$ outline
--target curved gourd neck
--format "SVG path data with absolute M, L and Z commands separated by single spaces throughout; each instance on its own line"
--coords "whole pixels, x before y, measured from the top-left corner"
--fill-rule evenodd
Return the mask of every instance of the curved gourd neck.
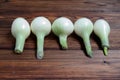
M 45 35 L 41 34 L 37 34 L 39 35 L 36 35 L 37 39 L 37 59 L 42 59 L 44 55 L 44 50 L 43 52 L 44 47 L 43 49 L 44 45 L 44 39 Z
M 21 35 L 18 35 L 16 38 L 15 53 L 22 53 L 23 51 L 24 46 L 25 42 L 25 37 Z
M 84 33 L 82 37 L 83 39 L 83 40 L 86 50 L 88 56 L 91 57 L 93 56 L 93 53 L 91 48 L 90 39 L 90 35 L 86 33 Z
M 59 37 L 59 41 L 62 48 L 63 49 L 68 49 L 67 40 L 67 35 L 60 35 Z

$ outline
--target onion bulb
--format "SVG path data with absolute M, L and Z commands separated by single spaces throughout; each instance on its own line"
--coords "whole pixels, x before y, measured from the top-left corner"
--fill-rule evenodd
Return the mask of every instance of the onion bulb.
M 25 41 L 28 37 L 30 34 L 30 28 L 29 24 L 24 18 L 20 17 L 19 17 L 15 19 L 12 24 L 11 31 L 12 35 L 16 38 L 15 53 L 22 53 L 23 51 Z
M 88 56 L 91 57 L 92 57 L 92 53 L 89 37 L 90 39 L 90 34 L 92 33 L 93 29 L 93 24 L 91 20 L 87 18 L 81 18 L 77 20 L 74 25 L 75 27 L 75 33 L 82 38 L 85 45 L 86 51 Z
M 104 55 L 108 55 L 108 51 L 107 50 L 109 47 L 109 41 L 108 37 L 110 32 L 110 26 L 107 21 L 104 20 L 104 19 L 101 19 L 97 20 L 94 24 L 94 33 L 100 38 L 103 49 L 104 53 Z
M 34 35 L 35 34 L 37 38 L 37 59 L 42 59 L 44 55 L 43 46 L 44 48 L 44 40 L 45 36 L 47 36 L 51 31 L 51 24 L 49 20 L 47 18 L 43 17 L 36 17 L 31 23 L 31 29 Z
M 53 23 L 52 26 L 52 30 L 55 35 L 59 37 L 59 41 L 62 48 L 63 49 L 68 49 L 67 41 L 67 37 L 73 32 L 74 28 L 73 24 L 71 20 L 65 17 L 59 17 L 61 18 L 57 18 Z

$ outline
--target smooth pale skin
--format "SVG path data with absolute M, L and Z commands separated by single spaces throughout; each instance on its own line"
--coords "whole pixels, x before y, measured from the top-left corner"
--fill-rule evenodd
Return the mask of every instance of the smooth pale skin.
M 89 38 L 91 33 L 92 33 L 93 29 L 93 24 L 91 20 L 87 18 L 81 18 L 77 20 L 74 25 L 75 29 L 74 29 L 76 34 L 82 38 L 84 42 L 87 54 L 89 57 L 92 57 L 92 52 Z
M 107 50 L 109 47 L 109 41 L 108 37 L 110 32 L 110 26 L 107 21 L 104 20 L 104 19 L 101 19 L 97 20 L 94 24 L 94 33 L 100 38 L 102 45 L 102 46 L 104 50 L 104 55 L 108 55 Z
M 36 17 L 31 23 L 31 29 L 34 35 L 35 34 L 37 38 L 37 59 L 42 59 L 44 55 L 43 47 L 44 45 L 44 37 L 48 35 L 51 31 L 51 24 L 49 20 L 47 18 L 43 17 Z
M 59 37 L 60 44 L 62 47 L 62 49 L 67 49 L 68 48 L 67 43 L 67 37 L 73 32 L 74 28 L 73 24 L 71 20 L 65 17 L 61 17 L 59 18 L 58 18 L 53 22 L 52 27 L 52 31 L 55 35 Z
M 30 28 L 29 24 L 24 18 L 20 17 L 19 17 L 15 19 L 12 24 L 11 31 L 12 35 L 16 38 L 15 53 L 22 53 L 23 51 L 25 41 L 28 37 L 30 34 Z

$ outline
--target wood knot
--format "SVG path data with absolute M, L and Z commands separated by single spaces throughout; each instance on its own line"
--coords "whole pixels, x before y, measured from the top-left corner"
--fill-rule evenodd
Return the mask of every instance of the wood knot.
M 106 61 L 103 61 L 104 64 L 108 64 L 109 66 L 110 62 Z

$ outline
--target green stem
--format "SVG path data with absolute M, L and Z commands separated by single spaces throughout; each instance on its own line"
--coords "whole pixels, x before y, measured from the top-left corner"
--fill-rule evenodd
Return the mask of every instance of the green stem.
M 60 44 L 62 47 L 62 49 L 68 49 L 67 40 L 67 36 L 66 35 L 62 35 L 60 36 L 59 37 Z
M 15 49 L 15 53 L 22 53 L 23 51 L 25 40 L 25 38 L 20 35 L 16 37 L 16 42 Z
M 106 47 L 103 48 L 104 54 L 106 57 L 108 54 L 108 48 Z
M 37 59 L 42 59 L 44 55 L 43 47 L 44 45 L 44 35 L 40 34 L 42 35 L 37 35 Z
M 101 41 L 103 49 L 104 55 L 107 56 L 108 54 L 109 42 L 108 37 L 104 37 L 100 39 L 102 40 Z
M 93 57 L 93 53 L 91 47 L 89 36 L 88 34 L 84 34 L 83 39 L 86 50 L 87 54 L 89 57 Z

